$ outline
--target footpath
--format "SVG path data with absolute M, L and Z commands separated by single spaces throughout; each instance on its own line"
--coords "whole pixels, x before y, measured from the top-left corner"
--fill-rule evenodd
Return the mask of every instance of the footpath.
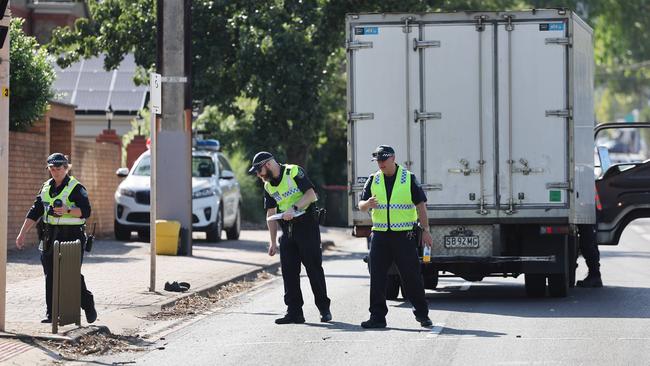
M 218 288 L 228 283 L 251 276 L 260 271 L 275 271 L 279 266 L 279 254 L 271 257 L 267 254 L 268 232 L 264 230 L 243 230 L 239 240 L 214 243 L 194 239 L 193 256 L 157 256 L 156 267 L 156 292 L 149 292 L 150 270 L 149 242 L 122 242 L 110 240 L 96 240 L 92 253 L 85 253 L 82 269 L 88 288 L 93 292 L 99 319 L 91 326 L 105 326 L 114 334 L 132 335 L 149 333 L 151 324 L 145 319 L 148 314 L 156 312 L 184 297 Z M 59 327 L 58 337 L 51 334 L 51 324 L 40 324 L 45 315 L 45 284 L 38 249 L 32 248 L 22 251 L 9 251 L 7 263 L 6 322 L 5 333 L 0 332 L 0 364 L 22 364 L 47 358 L 49 351 L 21 341 L 34 338 L 49 339 L 65 338 L 78 333 L 76 324 Z M 342 242 L 350 238 L 348 228 L 321 228 L 322 243 Z M 190 290 L 182 293 L 164 291 L 165 281 L 189 282 L 191 286 Z M 89 327 L 81 310 L 82 329 Z M 165 327 L 164 323 L 157 322 L 156 327 Z

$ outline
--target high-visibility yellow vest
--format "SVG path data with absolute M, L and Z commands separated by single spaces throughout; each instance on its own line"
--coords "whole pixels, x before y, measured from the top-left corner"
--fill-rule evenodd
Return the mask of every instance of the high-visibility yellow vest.
M 277 202 L 279 211 L 282 212 L 286 211 L 303 197 L 303 194 L 298 187 L 295 178 L 298 173 L 300 168 L 296 165 L 289 164 L 285 165 L 285 169 L 279 185 L 275 186 L 271 185 L 270 182 L 265 182 L 264 188 L 273 199 Z
M 75 207 L 74 203 L 69 200 L 69 196 L 72 191 L 79 183 L 77 179 L 71 176 L 65 188 L 55 197 L 50 197 L 49 193 L 52 186 L 51 184 L 52 178 L 44 183 L 41 192 L 41 199 L 45 208 L 43 217 L 44 223 L 52 225 L 81 225 L 85 224 L 86 220 L 72 215 L 68 213 L 65 213 L 61 216 L 54 216 L 49 214 L 49 209 L 53 204 L 55 200 L 60 199 L 67 207 L 71 208 Z
M 398 167 L 395 180 L 390 199 L 388 199 L 385 184 L 384 174 L 379 170 L 375 173 L 371 187 L 371 194 L 376 197 L 378 203 L 378 207 L 372 209 L 371 215 L 373 224 L 372 229 L 374 231 L 407 231 L 412 230 L 417 221 L 417 212 L 414 204 L 412 200 L 411 189 L 411 175 L 409 171 L 399 166 Z

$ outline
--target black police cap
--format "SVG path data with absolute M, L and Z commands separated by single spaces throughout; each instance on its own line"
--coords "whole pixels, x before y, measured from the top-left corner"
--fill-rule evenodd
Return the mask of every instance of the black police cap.
M 391 157 L 395 155 L 395 151 L 394 150 L 391 146 L 387 145 L 379 145 L 372 154 L 372 158 L 371 161 L 375 161 L 376 160 L 380 161 L 384 161 Z
M 256 154 L 252 160 L 252 165 L 250 169 L 248 171 L 249 174 L 255 174 L 260 170 L 262 165 L 274 158 L 272 154 L 268 152 L 262 151 Z
M 70 163 L 69 162 L 65 155 L 61 153 L 53 153 L 47 158 L 47 162 L 48 166 L 58 166 L 67 165 Z

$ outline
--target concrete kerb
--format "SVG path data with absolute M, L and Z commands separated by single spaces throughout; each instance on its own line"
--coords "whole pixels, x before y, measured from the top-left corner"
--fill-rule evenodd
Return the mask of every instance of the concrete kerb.
M 9 338 L 23 341 L 32 342 L 35 340 L 54 341 L 59 342 L 70 342 L 74 344 L 78 343 L 80 338 L 84 336 L 91 335 L 99 333 L 110 334 L 109 328 L 105 326 L 92 326 L 75 328 L 66 332 L 62 335 L 56 334 L 41 334 L 33 335 L 17 333 L 8 333 L 4 332 L 0 333 L 0 338 Z
M 258 274 L 265 271 L 275 273 L 280 267 L 279 260 L 278 262 L 265 266 L 257 268 L 227 280 L 222 281 L 215 284 L 205 286 L 190 293 L 185 292 L 174 298 L 164 302 L 159 305 L 161 310 L 163 310 L 174 306 L 178 302 L 183 299 L 194 295 L 206 297 L 222 288 L 228 284 L 245 280 L 249 281 L 255 279 Z

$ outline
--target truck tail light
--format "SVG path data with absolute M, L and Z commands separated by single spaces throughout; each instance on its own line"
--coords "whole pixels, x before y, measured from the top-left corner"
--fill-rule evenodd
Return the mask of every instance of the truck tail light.
M 598 211 L 602 211 L 603 208 L 600 199 L 599 194 L 597 188 L 596 190 L 595 199 L 596 207 Z
M 544 235 L 563 234 L 568 234 L 569 232 L 569 226 L 564 225 L 556 226 L 540 226 L 540 234 Z

